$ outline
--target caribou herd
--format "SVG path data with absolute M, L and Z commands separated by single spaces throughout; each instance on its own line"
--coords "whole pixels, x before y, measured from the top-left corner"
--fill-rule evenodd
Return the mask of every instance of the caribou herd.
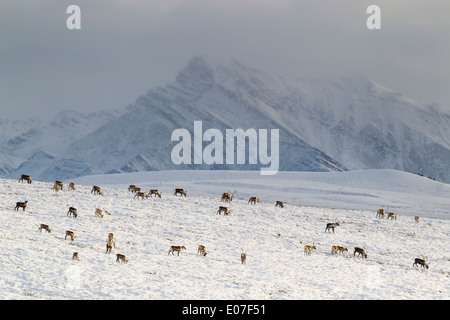
M 147 192 L 143 192 L 141 188 L 134 185 L 129 185 L 128 191 L 134 194 L 133 199 L 139 199 L 143 200 L 153 196 L 161 198 L 163 193 L 156 189 L 151 189 Z M 385 217 L 389 220 L 397 220 L 397 214 L 387 211 L 382 207 L 376 211 L 375 219 L 384 219 Z M 114 233 L 109 233 L 106 244 L 106 254 L 110 254 L 115 247 Z M 219 200 L 222 202 L 231 203 L 237 191 L 232 192 L 224 192 Z M 414 258 L 413 268 L 421 267 L 427 269 L 430 267 L 424 258 Z M 331 255 L 348 253 L 348 248 L 341 246 L 333 245 L 331 248 Z M 368 259 L 368 256 L 364 248 L 358 247 L 354 247 L 353 256 Z M 186 246 L 180 245 L 178 246 L 170 246 L 168 253 L 174 255 L 175 251 L 179 257 L 181 252 L 186 250 Z M 341 225 L 338 221 L 326 223 L 325 232 L 331 233 L 331 231 L 335 232 L 335 229 Z M 310 256 L 312 252 L 317 250 L 316 245 L 319 245 L 315 243 L 312 245 L 304 245 L 304 256 Z M 217 215 L 229 215 L 232 211 L 226 206 L 218 206 Z M 78 215 L 78 209 L 72 206 L 68 208 L 67 215 L 76 219 Z M 15 211 L 17 211 L 21 208 L 24 213 L 28 204 L 28 200 L 21 202 L 16 202 Z M 124 254 L 116 253 L 116 262 L 127 264 L 128 260 Z M 63 181 L 55 181 L 52 188 L 56 193 L 63 189 Z M 173 196 L 182 196 L 187 197 L 187 192 L 182 188 L 175 188 Z M 257 196 L 251 196 L 246 203 L 249 205 L 256 205 L 261 202 Z M 70 230 L 66 230 L 64 240 L 70 239 L 70 241 L 74 241 L 75 237 L 75 232 Z M 105 213 L 110 215 L 110 213 L 101 209 L 96 208 L 94 212 L 95 217 L 103 218 Z M 90 193 L 94 195 L 103 195 L 102 189 L 94 184 Z M 45 231 L 50 234 L 53 230 L 46 224 L 40 224 L 38 231 L 40 232 Z M 203 256 L 207 255 L 206 247 L 203 245 L 198 245 L 197 250 L 198 255 Z M 26 182 L 30 185 L 33 181 L 29 175 L 22 175 L 18 182 Z M 284 202 L 276 200 L 275 207 L 282 209 L 285 207 Z M 241 264 L 246 264 L 246 254 L 242 251 L 240 255 Z M 80 260 L 79 252 L 73 252 L 72 260 Z M 75 190 L 75 184 L 71 181 L 68 186 L 68 190 Z M 419 224 L 420 218 L 415 215 L 414 220 Z

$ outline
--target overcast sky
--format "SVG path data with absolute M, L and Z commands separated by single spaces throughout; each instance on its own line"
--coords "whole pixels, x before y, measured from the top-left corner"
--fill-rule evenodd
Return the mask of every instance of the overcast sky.
M 362 75 L 395 91 L 422 102 L 439 104 L 450 110 L 450 0 L 388 0 L 382 1 L 346 0 L 96 0 L 0 0 L 0 118 L 32 117 L 66 109 L 85 111 L 125 107 L 152 88 L 171 82 L 192 56 L 202 54 L 223 59 L 233 58 L 275 76 L 290 78 L 313 76 L 320 77 L 332 77 Z M 370 30 L 366 28 L 367 7 L 374 4 L 381 8 L 381 30 Z M 65 24 L 70 15 L 65 12 L 70 4 L 77 4 L 81 10 L 81 30 L 69 30 Z

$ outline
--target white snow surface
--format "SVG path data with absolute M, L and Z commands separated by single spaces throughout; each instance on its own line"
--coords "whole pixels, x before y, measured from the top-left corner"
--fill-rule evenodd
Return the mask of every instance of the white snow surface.
M 33 300 L 79 299 L 242 300 L 356 299 L 449 300 L 450 257 L 449 252 L 450 221 L 448 211 L 450 207 L 450 185 L 396 170 L 367 170 L 329 173 L 280 172 L 273 176 L 260 176 L 258 172 L 218 171 L 196 171 L 166 171 L 90 176 L 75 179 L 76 190 L 67 190 L 67 180 L 62 191 L 52 191 L 52 183 L 35 181 L 31 184 L 5 179 L 0 180 L 0 297 L 4 300 L 20 299 Z M 128 189 L 128 184 L 136 184 L 146 192 L 150 189 L 160 189 L 162 198 L 137 199 Z M 399 215 L 397 220 L 376 218 L 376 210 L 382 207 Z M 117 244 L 110 255 L 106 253 L 107 234 L 114 233 Z M 221 193 L 237 191 L 231 203 L 220 202 Z M 368 259 L 353 256 L 354 246 L 366 249 Z M 425 258 L 430 269 L 414 267 L 414 258 Z M 343 254 L 331 254 L 332 245 L 346 246 L 349 250 Z M 167 253 L 172 245 L 184 245 L 186 250 L 174 255 Z M 232 212 L 228 215 L 218 215 L 217 210 L 220 205 L 228 206 Z M 335 232 L 324 232 L 328 222 L 339 222 Z M 116 253 L 126 254 L 128 264 L 116 263 Z M 14 211 L 16 201 L 29 202 L 25 210 Z M 78 209 L 77 219 L 66 215 L 70 205 Z M 187 197 L 174 196 L 174 188 L 185 188 Z M 103 195 L 90 194 L 93 184 L 102 187 Z M 109 212 L 101 219 L 94 215 L 96 207 Z M 316 245 L 311 255 L 304 255 L 304 245 Z M 205 245 L 208 255 L 197 255 L 197 246 Z M 41 223 L 49 225 L 53 232 L 37 231 Z M 75 231 L 74 241 L 64 238 L 66 230 Z M 260 202 L 254 205 L 248 203 L 249 196 L 259 196 Z M 246 264 L 240 264 L 241 251 L 247 254 Z M 285 208 L 274 207 L 276 200 L 284 201 Z M 80 261 L 71 260 L 73 252 L 79 252 Z M 415 222 L 414 215 L 420 216 L 420 223 Z

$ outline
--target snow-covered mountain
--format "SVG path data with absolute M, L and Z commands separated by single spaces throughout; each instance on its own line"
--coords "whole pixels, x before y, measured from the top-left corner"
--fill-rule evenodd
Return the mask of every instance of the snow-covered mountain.
M 256 72 L 234 63 L 230 66 L 210 63 L 206 58 L 196 57 L 189 62 L 188 66 L 179 73 L 175 82 L 149 91 L 137 100 L 133 110 L 106 124 L 91 134 L 69 146 L 66 152 L 72 158 L 88 163 L 98 170 L 105 172 L 122 172 L 169 169 L 260 169 L 257 165 L 230 165 L 229 163 L 209 165 L 205 164 L 174 164 L 171 158 L 171 152 L 176 143 L 171 141 L 171 134 L 175 129 L 184 128 L 193 134 L 194 121 L 202 121 L 203 131 L 213 128 L 222 131 L 224 138 L 223 145 L 226 145 L 225 136 L 226 129 L 280 129 L 280 170 L 315 171 L 344 170 L 345 168 L 317 148 L 312 147 L 290 128 L 284 125 L 271 102 L 273 95 L 260 81 L 264 74 Z
M 32 173 L 33 178 L 40 181 L 52 181 L 65 179 L 69 179 L 74 177 L 88 175 L 97 173 L 92 170 L 86 163 L 71 159 L 57 157 L 43 151 L 39 151 L 34 154 L 17 168 L 15 170 L 11 171 L 9 175 L 15 177 L 20 177 L 22 173 L 26 172 L 28 173 Z
M 258 70 L 251 69 L 233 60 L 224 63 L 203 57 L 194 57 L 179 74 L 174 82 L 152 90 L 137 100 L 135 109 L 73 144 L 66 153 L 104 172 L 122 172 L 178 168 L 169 159 L 170 151 L 174 144 L 169 141 L 170 134 L 176 128 L 187 128 L 191 133 L 194 120 L 202 120 L 204 128 L 217 128 L 222 131 L 226 128 L 280 128 L 280 170 L 314 171 L 371 168 L 392 168 L 421 174 L 445 181 L 450 181 L 450 167 L 446 164 L 450 154 L 450 136 L 446 133 L 450 125 L 450 115 L 434 105 L 424 105 L 406 98 L 362 77 L 331 80 L 303 78 L 292 81 L 273 77 Z M 187 168 L 205 168 L 205 166 L 187 166 Z M 242 165 L 240 169 L 252 169 Z
M 284 113 L 283 121 L 292 127 L 296 127 L 300 135 L 313 146 L 318 147 L 349 169 L 389 168 L 418 173 L 450 183 L 450 167 L 447 160 L 450 154 L 450 113 L 433 104 L 423 104 L 407 98 L 364 78 L 365 77 L 350 79 L 339 79 L 331 81 L 316 79 L 299 79 L 292 84 L 295 92 L 302 92 L 303 101 L 297 105 L 297 112 Z
M 36 179 L 46 181 L 55 180 L 57 176 L 61 179 L 93 173 L 89 165 L 67 158 L 64 153 L 64 149 L 73 142 L 96 130 L 102 125 L 117 117 L 127 110 L 127 109 L 91 113 L 87 114 L 71 110 L 66 110 L 56 114 L 54 118 L 46 120 L 40 118 L 10 121 L 6 120 L 1 120 L 0 168 L 0 176 L 17 178 L 26 171 Z
M 40 131 L 26 132 L 0 145 L 0 161 L 4 162 L 3 170 L 17 176 L 19 172 L 14 169 L 27 160 L 22 169 L 33 167 L 33 155 L 39 150 L 56 157 L 55 162 L 63 163 L 62 171 L 46 178 L 53 180 L 63 173 L 65 165 L 76 164 L 76 170 L 67 166 L 67 172 L 74 176 L 90 173 L 111 173 L 175 169 L 223 169 L 260 170 L 260 165 L 198 164 L 175 165 L 171 158 L 171 152 L 176 143 L 170 140 L 173 130 L 180 128 L 186 129 L 193 135 L 194 121 L 202 121 L 203 132 L 208 129 L 217 129 L 225 135 L 226 129 L 280 129 L 279 171 L 339 171 L 350 169 L 391 168 L 425 175 L 446 182 L 450 182 L 450 166 L 446 165 L 450 154 L 450 136 L 447 131 L 450 126 L 450 114 L 436 105 L 419 103 L 383 87 L 363 77 L 328 80 L 312 78 L 302 78 L 291 80 L 271 76 L 261 71 L 250 68 L 234 60 L 224 62 L 201 56 L 192 58 L 172 83 L 150 90 L 122 113 L 104 121 L 98 121 L 78 135 L 61 130 L 39 138 Z M 34 166 L 36 170 L 29 173 L 45 176 L 39 167 L 50 168 L 48 164 Z M 58 143 L 54 143 L 50 138 L 58 135 Z

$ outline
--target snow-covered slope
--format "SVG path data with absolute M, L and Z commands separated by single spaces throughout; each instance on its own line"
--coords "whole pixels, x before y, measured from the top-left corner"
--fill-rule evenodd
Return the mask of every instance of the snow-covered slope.
M 450 185 L 417 175 L 396 170 L 388 169 L 373 169 L 338 172 L 280 172 L 273 176 L 261 176 L 259 172 L 249 171 L 205 171 L 186 170 L 182 171 L 140 172 L 124 174 L 94 175 L 72 179 L 77 183 L 88 185 L 100 184 L 105 185 L 121 185 L 126 188 L 130 184 L 137 184 L 145 189 L 156 188 L 170 190 L 177 185 L 189 190 L 191 194 L 214 197 L 221 192 L 239 190 L 237 196 L 242 199 L 247 199 L 257 193 L 260 198 L 273 203 L 280 199 L 290 204 L 316 207 L 364 210 L 370 210 L 375 211 L 381 207 L 394 211 L 400 216 L 425 216 L 429 218 L 450 219 L 449 203 Z
M 449 186 L 423 177 L 390 170 L 379 170 L 332 173 L 288 173 L 262 178 L 253 172 L 213 171 L 163 171 L 143 174 L 137 173 L 82 177 L 76 180 L 77 190 L 67 190 L 67 181 L 63 191 L 53 192 L 51 183 L 35 181 L 31 184 L 20 183 L 15 180 L 0 180 L 0 296 L 4 299 L 192 299 L 198 300 L 285 299 L 430 299 L 448 300 L 449 296 L 450 256 L 448 251 L 450 220 L 432 207 L 420 213 L 421 221 L 416 223 L 409 209 L 423 205 L 422 201 L 430 196 L 429 204 L 438 200 L 449 207 Z M 130 182 L 145 187 L 159 188 L 162 198 L 136 199 L 127 189 Z M 398 207 L 391 207 L 398 215 L 398 220 L 376 219 L 374 210 L 389 201 L 396 202 Z M 238 190 L 229 206 L 232 212 L 227 216 L 217 214 L 221 192 Z M 116 245 L 111 254 L 105 254 L 107 235 L 114 232 Z M 414 258 L 426 258 L 430 269 L 413 268 Z M 368 256 L 367 260 L 353 256 L 354 247 L 364 247 Z M 187 248 L 179 255 L 167 254 L 171 245 L 182 245 Z M 344 254 L 331 255 L 333 244 L 349 248 Z M 29 201 L 25 211 L 14 211 L 15 201 Z M 340 222 L 334 233 L 324 232 L 327 222 Z M 175 187 L 186 187 L 187 197 L 173 196 Z M 91 194 L 92 183 L 102 186 L 103 196 Z M 315 245 L 316 249 L 309 257 L 303 253 L 304 245 Z M 116 253 L 126 254 L 128 264 L 116 263 Z M 248 195 L 260 196 L 261 202 L 254 205 L 248 204 Z M 196 253 L 199 244 L 205 245 L 208 253 L 204 258 Z M 78 209 L 78 218 L 66 216 L 70 205 Z M 95 217 L 95 208 L 110 212 L 102 218 Z M 75 231 L 75 240 L 64 239 L 66 230 Z M 53 232 L 37 231 L 41 223 L 49 225 Z M 285 208 L 275 208 L 273 199 L 285 201 Z M 246 264 L 241 264 L 240 255 L 244 251 L 247 256 Z M 71 260 L 74 252 L 79 252 L 79 261 Z

